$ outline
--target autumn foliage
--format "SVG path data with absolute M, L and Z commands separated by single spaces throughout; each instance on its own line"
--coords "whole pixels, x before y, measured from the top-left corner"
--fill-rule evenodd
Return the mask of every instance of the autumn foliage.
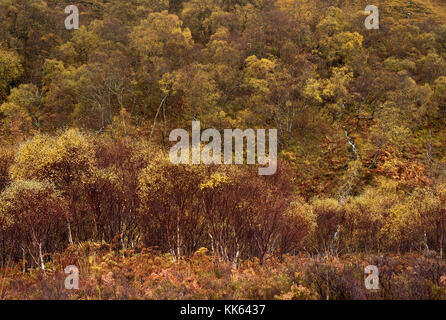
M 367 30 L 364 26 L 366 1 L 282 0 L 96 0 L 79 2 L 80 29 L 66 31 L 64 9 L 71 1 L 39 0 L 0 0 L 0 298 L 39 298 L 258 299 L 445 299 L 446 271 L 444 252 L 446 245 L 446 121 L 446 5 L 441 1 L 374 1 L 380 10 L 380 30 Z M 276 175 L 258 176 L 258 165 L 175 165 L 169 159 L 169 133 L 176 128 L 190 128 L 192 120 L 200 120 L 202 129 L 277 129 L 279 157 Z M 375 264 L 382 269 L 382 291 L 369 293 L 363 286 L 364 265 Z M 78 265 L 82 274 L 79 292 L 67 292 L 63 287 L 64 267 Z

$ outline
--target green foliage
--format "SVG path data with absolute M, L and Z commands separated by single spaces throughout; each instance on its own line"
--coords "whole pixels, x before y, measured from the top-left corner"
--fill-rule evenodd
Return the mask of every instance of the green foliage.
M 5 50 L 0 47 L 0 73 L 1 77 L 0 82 L 0 101 L 3 101 L 6 97 L 11 83 L 17 80 L 22 74 L 23 70 L 20 61 L 20 57 L 14 52 Z

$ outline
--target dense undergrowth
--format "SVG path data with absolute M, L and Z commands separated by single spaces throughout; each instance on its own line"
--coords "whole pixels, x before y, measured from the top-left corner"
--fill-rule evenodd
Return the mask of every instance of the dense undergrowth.
M 237 269 L 215 257 L 209 255 L 206 249 L 200 249 L 189 258 L 175 262 L 169 254 L 161 254 L 154 250 L 146 249 L 115 251 L 110 245 L 95 243 L 82 243 L 68 248 L 64 253 L 54 255 L 51 263 L 47 264 L 46 276 L 38 269 L 29 270 L 25 275 L 17 264 L 13 269 L 5 268 L 0 273 L 0 298 L 5 299 L 261 299 L 307 300 L 312 299 L 446 299 L 446 262 L 420 254 L 394 255 L 346 255 L 341 257 L 327 256 L 284 256 L 280 259 L 271 257 L 262 267 L 257 259 L 243 261 Z M 79 290 L 67 290 L 64 286 L 65 275 L 62 269 L 71 264 L 79 266 L 80 272 Z M 380 273 L 379 290 L 367 290 L 364 285 L 364 267 L 370 264 L 378 266 Z

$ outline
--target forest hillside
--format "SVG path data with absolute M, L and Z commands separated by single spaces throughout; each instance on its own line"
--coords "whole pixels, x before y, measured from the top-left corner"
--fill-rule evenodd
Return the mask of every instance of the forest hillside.
M 0 299 L 32 298 L 261 299 L 446 299 L 446 125 L 446 2 L 441 0 L 87 0 L 0 0 Z M 211 128 L 223 133 L 225 129 L 277 129 L 278 166 L 274 176 L 258 175 L 259 165 L 173 164 L 169 157 L 171 131 L 180 128 L 190 132 L 193 121 L 200 121 L 201 131 Z M 376 265 L 380 271 L 381 291 L 375 293 L 364 288 L 364 266 Z M 63 287 L 64 269 L 71 264 L 80 269 L 80 290 L 67 292 Z M 66 6 L 75 5 L 79 13 L 79 28 L 66 28 Z M 366 6 L 379 8 L 379 28 L 366 28 Z

